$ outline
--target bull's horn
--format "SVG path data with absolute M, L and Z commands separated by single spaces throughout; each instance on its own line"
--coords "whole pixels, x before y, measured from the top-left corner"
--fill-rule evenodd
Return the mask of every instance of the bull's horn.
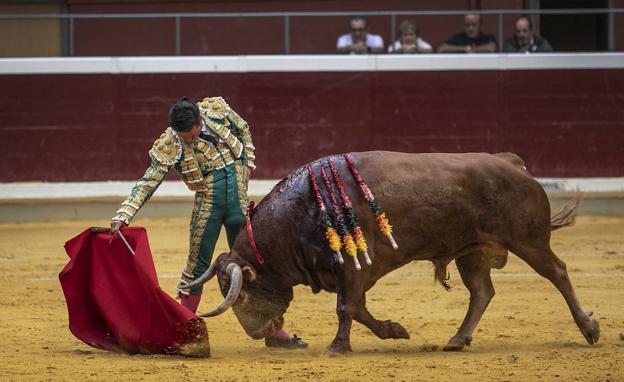
M 189 283 L 188 284 L 179 286 L 180 290 L 181 289 L 187 290 L 202 285 L 213 278 L 217 272 L 217 263 L 215 260 L 210 266 L 203 274 L 196 279 Z
M 201 317 L 211 317 L 216 316 L 224 312 L 235 303 L 241 291 L 243 280 L 242 271 L 239 265 L 234 263 L 230 263 L 227 267 L 227 270 L 230 275 L 231 280 L 230 287 L 228 291 L 227 295 L 222 303 L 218 307 L 211 311 L 207 313 L 201 314 Z

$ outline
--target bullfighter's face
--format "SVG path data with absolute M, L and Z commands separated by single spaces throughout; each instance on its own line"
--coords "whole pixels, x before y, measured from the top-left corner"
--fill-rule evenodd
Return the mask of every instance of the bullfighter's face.
M 292 288 L 280 288 L 276 285 L 272 285 L 270 278 L 258 274 L 249 263 L 241 259 L 233 253 L 228 254 L 224 253 L 218 257 L 219 269 L 217 276 L 221 292 L 225 297 L 230 286 L 230 275 L 226 270 L 229 263 L 236 262 L 243 271 L 244 280 L 242 289 L 238 298 L 232 309 L 244 330 L 252 339 L 260 339 L 271 335 L 278 329 L 282 328 L 283 317 L 293 296 Z
M 180 136 L 185 143 L 190 144 L 197 142 L 198 139 L 201 132 L 201 128 L 202 128 L 201 124 L 197 124 L 192 127 L 191 130 L 183 132 L 177 132 L 178 136 Z

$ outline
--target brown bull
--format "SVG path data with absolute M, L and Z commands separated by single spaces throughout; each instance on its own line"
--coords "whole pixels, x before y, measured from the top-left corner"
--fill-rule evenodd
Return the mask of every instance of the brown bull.
M 444 284 L 448 262 L 455 260 L 462 279 L 471 294 L 468 311 L 456 334 L 450 339 L 444 350 L 460 350 L 471 342 L 473 332 L 494 294 L 489 269 L 504 267 L 508 250 L 520 257 L 542 276 L 551 281 L 564 297 L 580 330 L 591 345 L 599 340 L 599 324 L 582 307 L 574 291 L 564 264 L 549 247 L 551 230 L 573 223 L 578 201 L 573 200 L 551 218 L 549 201 L 541 185 L 528 174 L 522 160 L 514 154 L 411 154 L 388 152 L 366 152 L 350 154 L 362 176 L 389 217 L 399 249 L 395 250 L 379 231 L 366 200 L 361 195 L 342 156 L 331 157 L 343 179 L 368 242 L 372 265 L 363 264 L 361 271 L 356 270 L 351 260 L 340 265 L 333 257 L 318 223 L 319 216 L 305 167 L 296 170 L 274 188 L 258 206 L 252 220 L 256 245 L 266 262 L 260 265 L 254 256 L 247 233 L 242 230 L 229 254 L 221 254 L 211 267 L 195 284 L 206 282 L 216 274 L 225 301 L 207 316 L 219 314 L 231 306 L 247 334 L 256 339 L 263 338 L 282 325 L 284 315 L 293 297 L 293 285 L 306 284 L 316 293 L 323 290 L 337 293 L 338 333 L 328 349 L 329 354 L 350 351 L 350 330 L 353 319 L 367 327 L 380 338 L 409 338 L 409 334 L 399 323 L 375 319 L 366 308 L 365 293 L 384 275 L 415 260 L 430 260 L 435 266 L 435 277 Z M 312 163 L 316 174 L 324 158 Z

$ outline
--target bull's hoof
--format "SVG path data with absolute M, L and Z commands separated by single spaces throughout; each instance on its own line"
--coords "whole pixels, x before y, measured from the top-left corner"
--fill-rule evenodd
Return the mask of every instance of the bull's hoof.
M 464 346 L 469 346 L 471 345 L 472 337 L 470 336 L 459 336 L 455 335 L 457 336 L 453 336 L 443 348 L 442 350 L 445 351 L 459 351 L 463 350 Z
M 380 327 L 377 334 L 379 338 L 384 339 L 409 339 L 410 336 L 406 329 L 399 323 L 387 320 L 380 323 Z
M 592 319 L 586 327 L 582 328 L 581 329 L 582 333 L 589 344 L 593 345 L 594 344 L 598 342 L 600 335 L 600 330 L 598 321 L 594 319 Z
M 325 352 L 324 354 L 330 357 L 334 357 L 342 355 L 352 351 L 352 349 L 350 345 L 350 343 L 338 340 L 334 340 L 328 347 Z

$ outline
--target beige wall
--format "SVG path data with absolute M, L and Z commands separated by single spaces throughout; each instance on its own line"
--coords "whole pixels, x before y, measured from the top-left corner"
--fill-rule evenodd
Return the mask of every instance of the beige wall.
M 42 19 L 40 20 L 0 20 L 0 57 L 48 56 L 62 56 L 62 20 Z M 59 4 L 0 4 L 0 14 L 62 14 L 62 6 Z

